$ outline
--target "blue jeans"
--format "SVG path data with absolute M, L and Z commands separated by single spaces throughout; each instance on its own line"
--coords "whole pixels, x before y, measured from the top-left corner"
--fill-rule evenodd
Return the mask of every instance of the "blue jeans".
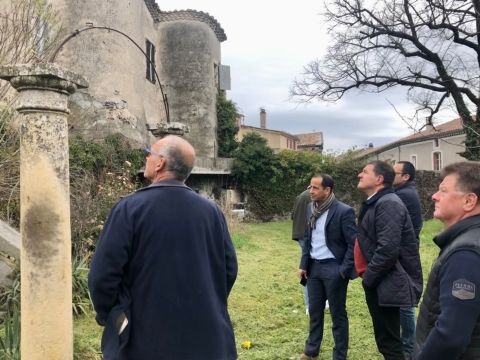
M 415 341 L 415 307 L 409 307 L 407 308 L 400 308 L 400 319 L 401 331 L 402 349 L 404 354 L 407 359 L 413 356 L 414 347 Z
M 304 301 L 306 309 L 308 309 L 309 306 L 309 302 L 308 289 L 306 285 L 304 288 Z M 299 239 L 298 242 L 299 245 L 301 250 L 301 254 L 302 256 L 304 246 L 305 244 L 306 239 Z

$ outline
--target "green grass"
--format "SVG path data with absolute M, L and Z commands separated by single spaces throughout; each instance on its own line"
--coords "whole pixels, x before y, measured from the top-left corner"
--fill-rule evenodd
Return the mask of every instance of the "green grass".
M 232 237 L 237 250 L 239 265 L 238 277 L 229 300 L 229 309 L 234 327 L 239 359 L 244 360 L 297 359 L 302 350 L 308 331 L 308 322 L 303 303 L 303 288 L 299 285 L 297 275 L 300 252 L 298 244 L 290 239 L 291 229 L 290 221 L 256 224 L 246 224 L 236 227 Z M 371 322 L 360 281 L 355 279 L 349 286 L 347 303 L 350 325 L 350 337 L 349 360 L 382 360 L 376 349 Z M 98 352 L 101 333 L 101 328 L 95 324 L 92 313 L 75 320 L 75 343 L 76 359 L 100 359 Z M 442 230 L 442 225 L 436 221 L 429 221 L 425 225 L 421 235 L 421 254 L 425 280 L 438 253 L 438 249 L 431 241 L 432 237 Z M 322 346 L 321 358 L 330 358 L 333 345 L 330 316 L 326 315 L 324 339 Z M 251 342 L 251 349 L 244 349 L 240 346 L 245 339 Z

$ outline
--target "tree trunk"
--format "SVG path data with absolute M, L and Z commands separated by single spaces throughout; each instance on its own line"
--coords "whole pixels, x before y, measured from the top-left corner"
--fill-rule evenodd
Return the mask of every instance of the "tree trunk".
M 480 108 L 477 107 L 476 115 L 474 119 L 470 114 L 461 113 L 460 116 L 462 120 L 464 129 L 465 130 L 466 138 L 464 142 L 465 146 L 465 151 L 458 154 L 469 160 L 476 161 L 480 161 L 480 121 L 478 121 L 480 114 Z

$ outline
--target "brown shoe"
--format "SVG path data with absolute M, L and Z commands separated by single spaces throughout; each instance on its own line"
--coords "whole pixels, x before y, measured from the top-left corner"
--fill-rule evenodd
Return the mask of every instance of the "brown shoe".
M 299 360 L 318 360 L 318 356 L 309 356 L 304 353 L 303 352 L 300 356 Z

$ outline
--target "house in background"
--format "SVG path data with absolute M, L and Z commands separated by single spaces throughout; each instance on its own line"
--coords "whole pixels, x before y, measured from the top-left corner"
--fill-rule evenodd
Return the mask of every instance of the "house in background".
M 241 141 L 246 134 L 255 132 L 267 140 L 267 144 L 274 152 L 278 152 L 282 150 L 292 150 L 296 151 L 303 150 L 323 152 L 323 132 L 314 132 L 294 135 L 284 131 L 269 129 L 267 127 L 267 114 L 265 108 L 260 108 L 260 127 L 250 126 L 243 124 L 243 115 L 237 120 L 239 129 L 237 135 L 237 141 Z
M 465 132 L 462 126 L 461 119 L 455 119 L 448 122 L 435 126 L 427 124 L 424 130 L 377 148 L 370 147 L 359 151 L 354 155 L 357 158 L 365 158 L 369 160 L 382 160 L 394 164 L 399 161 L 409 161 L 415 166 L 417 170 L 430 170 L 439 171 L 445 166 L 452 163 L 466 160 L 458 154 L 465 150 L 464 142 L 465 138 Z
M 267 140 L 267 146 L 271 148 L 274 152 L 278 152 L 285 149 L 292 150 L 297 150 L 299 140 L 296 136 L 286 132 L 277 130 L 267 129 L 267 116 L 265 108 L 260 108 L 260 127 L 249 126 L 238 123 L 239 130 L 237 134 L 237 141 L 241 141 L 246 134 L 252 133 L 256 133 L 258 134 Z
M 321 132 L 314 132 L 310 133 L 296 134 L 295 136 L 299 139 L 298 150 L 305 150 L 316 151 L 321 153 L 323 150 L 323 133 Z

